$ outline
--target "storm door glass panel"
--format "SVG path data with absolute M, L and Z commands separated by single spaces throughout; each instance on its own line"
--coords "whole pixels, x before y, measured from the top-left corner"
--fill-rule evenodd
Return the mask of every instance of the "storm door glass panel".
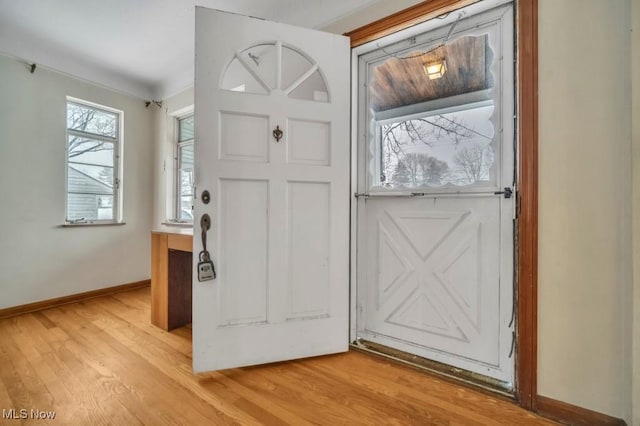
M 492 68 L 495 64 L 493 53 L 488 41 L 488 35 L 462 36 L 445 44 L 416 46 L 383 58 L 368 67 L 369 87 L 368 98 L 372 120 L 370 138 L 372 146 L 371 186 L 394 190 L 425 188 L 495 186 L 496 146 L 497 140 L 494 123 L 495 95 Z
M 494 153 L 491 143 L 494 131 L 490 120 L 494 106 L 482 104 L 453 112 L 415 118 L 380 125 L 380 134 L 382 153 L 381 183 L 388 187 L 399 188 L 438 187 L 448 184 L 461 186 L 490 181 L 490 169 L 494 162 Z

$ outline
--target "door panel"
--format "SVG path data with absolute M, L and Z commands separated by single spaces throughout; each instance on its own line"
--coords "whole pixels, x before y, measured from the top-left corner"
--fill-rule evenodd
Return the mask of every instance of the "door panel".
M 330 123 L 306 120 L 290 119 L 288 123 L 288 128 L 290 133 L 288 143 L 287 162 L 290 164 L 302 164 L 320 166 L 330 166 Z
M 326 183 L 288 182 L 288 208 L 287 212 L 289 236 L 288 245 L 288 284 L 289 315 L 286 319 L 320 317 L 328 314 L 330 261 L 331 257 L 329 252 L 330 246 L 330 185 Z
M 357 202 L 357 310 L 355 338 L 370 342 L 499 380 L 503 388 L 513 389 L 514 306 L 513 301 L 513 277 L 515 197 L 505 197 L 499 192 L 514 185 L 514 136 L 513 37 L 512 6 L 508 4 L 488 9 L 480 1 L 453 16 L 428 22 L 356 50 L 358 102 Z M 438 62 L 445 70 L 435 79 L 425 73 L 428 64 Z
M 196 13 L 195 148 L 195 173 L 196 187 L 194 245 L 198 252 L 203 245 L 199 218 L 206 212 L 213 220 L 207 235 L 207 247 L 218 270 L 216 280 L 199 282 L 195 272 L 193 286 L 193 355 L 195 371 L 213 370 L 345 351 L 348 347 L 349 90 L 349 45 L 348 38 L 198 7 Z M 211 192 L 211 203 L 203 204 L 199 195 L 205 189 Z M 272 134 L 277 125 L 283 133 L 279 142 Z
M 219 201 L 220 246 L 225 248 L 219 251 L 218 271 L 220 282 L 235 283 L 231 285 L 218 287 L 220 293 L 218 311 L 220 315 L 218 322 L 221 326 L 260 323 L 267 321 L 268 251 L 269 241 L 267 216 L 269 200 L 268 180 L 260 180 L 220 179 L 219 184 Z
M 493 284 L 499 281 L 498 263 L 494 260 L 499 258 L 499 222 L 494 219 L 500 215 L 499 197 L 475 197 L 473 203 L 464 198 L 389 201 L 377 199 L 367 201 L 367 230 L 372 230 L 367 239 L 368 257 L 377 261 L 368 262 L 367 281 L 377 283 L 366 295 L 365 307 L 378 307 L 365 312 L 364 334 L 427 346 L 433 350 L 465 357 L 493 365 L 498 365 L 498 346 L 491 344 L 499 338 L 499 287 Z
M 265 115 L 257 115 L 235 112 L 221 112 L 220 115 L 220 159 L 225 160 L 264 162 L 269 162 L 269 116 Z

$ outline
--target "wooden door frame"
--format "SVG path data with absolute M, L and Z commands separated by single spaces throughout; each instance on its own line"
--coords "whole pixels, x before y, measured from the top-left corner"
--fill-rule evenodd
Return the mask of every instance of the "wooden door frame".
M 538 44 L 538 0 L 514 0 L 516 13 L 517 77 L 516 81 L 518 153 L 518 188 L 517 201 L 518 217 L 516 235 L 516 306 L 517 320 L 516 329 L 517 337 L 515 370 L 517 402 L 524 408 L 531 410 L 535 409 L 537 394 L 537 282 L 538 260 Z M 476 2 L 480 0 L 426 0 L 416 5 L 344 34 L 349 37 L 353 48 Z

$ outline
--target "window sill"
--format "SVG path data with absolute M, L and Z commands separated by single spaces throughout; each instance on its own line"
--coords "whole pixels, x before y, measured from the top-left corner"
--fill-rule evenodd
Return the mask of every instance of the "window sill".
M 113 226 L 119 226 L 126 225 L 126 222 L 88 222 L 84 223 L 65 223 L 61 225 L 58 226 L 62 228 L 85 227 L 90 227 Z
M 164 221 L 166 222 L 162 222 L 161 225 L 166 226 L 182 228 L 193 228 L 193 224 L 192 223 L 184 222 L 178 222 Z

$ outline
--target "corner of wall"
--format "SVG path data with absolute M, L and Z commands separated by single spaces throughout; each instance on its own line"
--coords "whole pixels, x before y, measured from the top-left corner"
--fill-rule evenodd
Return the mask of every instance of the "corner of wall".
M 190 87 L 175 95 L 162 100 L 162 108 L 156 108 L 154 116 L 154 173 L 153 208 L 153 226 L 157 227 L 172 217 L 172 203 L 174 167 L 174 129 L 170 120 L 175 112 L 194 105 L 194 88 Z
M 632 118 L 632 128 L 633 194 L 633 251 L 633 285 L 632 340 L 632 390 L 631 394 L 632 406 L 631 425 L 640 425 L 640 219 L 640 93 L 640 0 L 632 0 L 631 9 L 631 46 L 632 106 L 631 110 Z
M 153 177 L 150 153 L 153 149 L 153 118 L 140 99 L 41 67 L 30 73 L 24 63 L 11 57 L 0 55 L 0 178 L 2 201 L 0 205 L 0 233 L 3 244 L 0 248 L 0 309 L 146 280 L 151 276 L 149 262 Z M 124 226 L 108 226 L 64 227 L 66 198 L 66 96 L 71 96 L 124 111 L 123 156 L 123 204 Z M 32 259 L 23 253 L 35 253 L 38 257 L 38 267 L 34 268 Z
M 387 16 L 410 7 L 423 1 L 424 0 L 378 0 L 343 17 L 337 20 L 327 24 L 320 28 L 323 31 L 330 32 L 336 34 L 343 34 Z

